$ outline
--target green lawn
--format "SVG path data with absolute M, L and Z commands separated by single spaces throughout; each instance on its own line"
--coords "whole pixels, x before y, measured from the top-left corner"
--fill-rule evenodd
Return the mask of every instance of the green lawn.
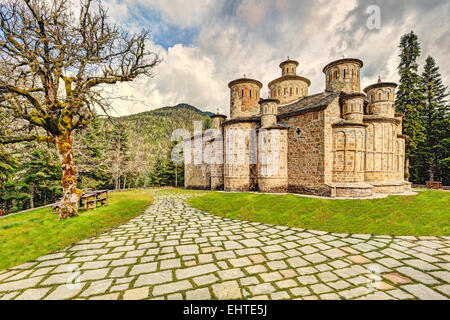
M 332 200 L 300 197 L 293 195 L 264 195 L 245 193 L 224 193 L 216 192 L 189 200 L 190 205 L 201 210 L 220 216 L 235 219 L 293 227 L 332 232 L 357 234 L 358 233 L 379 235 L 450 236 L 450 192 L 436 191 L 425 191 L 413 196 L 390 196 L 384 199 L 364 200 Z
M 96 210 L 86 211 L 81 211 L 78 217 L 59 222 L 57 214 L 53 214 L 51 208 L 39 209 L 25 213 L 0 219 L 0 270 L 5 269 L 56 251 L 82 240 L 104 232 L 116 226 L 120 225 L 142 213 L 154 200 L 149 191 L 133 191 L 129 192 L 110 194 L 110 205 L 106 207 L 100 207 Z

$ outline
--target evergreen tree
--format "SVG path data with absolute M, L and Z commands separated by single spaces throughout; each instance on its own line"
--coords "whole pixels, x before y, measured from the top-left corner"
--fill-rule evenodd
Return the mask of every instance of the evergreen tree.
M 171 181 L 173 180 L 173 174 L 170 167 L 168 159 L 163 157 L 159 157 L 156 161 L 156 165 L 151 175 L 151 177 L 152 185 L 158 187 L 163 186 L 167 186 L 171 185 Z
M 77 161 L 79 177 L 79 181 L 81 189 L 94 189 L 92 190 L 105 189 L 111 187 L 110 183 L 111 177 L 107 160 L 106 162 L 109 142 L 105 137 L 105 128 L 104 121 L 98 118 L 94 118 L 90 126 L 77 134 L 76 139 L 79 143 L 75 144 L 77 146 L 74 150 Z
M 7 213 L 6 201 L 5 196 L 5 185 L 13 174 L 17 166 L 17 161 L 10 154 L 6 152 L 2 145 L 0 143 L 0 216 Z
M 114 187 L 116 190 L 121 189 L 121 178 L 124 177 L 123 186 L 125 189 L 126 181 L 127 166 L 129 155 L 129 133 L 126 127 L 122 124 L 116 123 L 118 124 L 113 124 L 106 134 L 106 139 L 108 142 L 108 148 L 109 146 L 108 154 L 111 176 L 114 183 Z
M 11 179 L 4 184 L 4 193 L 2 196 L 4 202 L 3 206 L 6 213 L 9 213 L 23 210 L 29 208 L 28 204 L 29 204 L 31 197 L 30 193 L 28 191 L 28 185 L 23 182 L 19 180 Z
M 441 143 L 445 143 L 446 139 L 450 139 L 449 112 L 449 107 L 446 100 L 448 95 L 447 88 L 442 81 L 438 66 L 433 58 L 430 55 L 426 60 L 422 77 L 421 76 L 423 92 L 425 99 L 424 107 L 422 113 L 425 129 L 425 141 L 419 144 L 418 152 L 422 161 L 420 168 L 421 177 L 425 180 L 434 181 L 435 179 L 442 180 L 442 176 L 440 170 L 440 161 L 450 156 L 450 152 Z
M 406 145 L 406 158 L 409 163 L 410 173 L 410 177 L 413 182 L 418 182 L 420 179 L 420 170 L 418 170 L 418 164 L 420 161 L 420 156 L 417 152 L 419 144 L 425 140 L 423 117 L 421 118 L 424 101 L 423 91 L 421 87 L 421 80 L 418 74 L 418 65 L 417 60 L 421 52 L 420 46 L 417 35 L 412 31 L 401 38 L 399 47 L 401 51 L 400 57 L 401 59 L 398 69 L 400 80 L 399 86 L 397 91 L 396 104 L 397 111 L 404 114 L 403 127 L 405 134 L 409 136 Z
M 447 134 L 447 138 L 443 139 L 436 147 L 436 149 L 440 157 L 438 168 L 440 177 L 443 184 L 447 186 L 450 185 L 450 134 Z M 450 128 L 450 119 L 447 115 L 446 122 L 447 128 Z
M 17 161 L 10 154 L 6 152 L 4 148 L 0 144 L 0 190 L 4 188 L 4 184 L 13 173 L 14 172 L 17 165 Z
M 18 183 L 26 185 L 25 192 L 29 194 L 29 208 L 33 208 L 36 206 L 44 205 L 49 203 L 55 201 L 56 197 L 62 195 L 62 189 L 60 185 L 61 176 L 60 167 L 56 155 L 50 151 L 51 149 L 38 148 L 32 151 L 28 158 L 21 166 L 22 168 L 22 178 Z

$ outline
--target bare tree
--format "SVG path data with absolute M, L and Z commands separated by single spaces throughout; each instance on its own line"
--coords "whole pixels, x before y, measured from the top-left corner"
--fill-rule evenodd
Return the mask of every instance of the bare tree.
M 61 220 L 78 215 L 78 207 L 81 191 L 77 189 L 77 170 L 74 159 L 72 145 L 72 133 L 76 130 L 87 126 L 98 110 L 109 113 L 108 96 L 104 93 L 105 88 L 116 83 L 132 81 L 140 76 L 152 76 L 152 71 L 159 61 L 158 56 L 145 48 L 149 33 L 145 30 L 138 34 L 130 34 L 115 24 L 109 22 L 106 11 L 99 0 L 80 0 L 81 8 L 77 14 L 71 8 L 71 0 L 2 0 L 0 7 L 0 108 L 10 111 L 16 121 L 11 124 L 10 130 L 0 130 L 0 143 L 5 144 L 27 141 L 48 141 L 54 143 L 58 152 L 63 172 L 62 184 L 63 190 L 63 204 L 60 215 Z

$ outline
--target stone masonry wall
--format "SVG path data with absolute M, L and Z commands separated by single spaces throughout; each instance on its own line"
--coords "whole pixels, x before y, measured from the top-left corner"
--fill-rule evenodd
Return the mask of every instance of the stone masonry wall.
M 357 126 L 346 126 L 344 127 L 337 127 L 333 128 L 333 150 L 334 154 L 333 159 L 333 182 L 363 182 L 365 169 L 364 167 L 365 147 L 365 127 Z
M 294 116 L 286 120 L 289 126 L 288 137 L 288 192 L 314 194 L 325 194 L 329 192 L 329 188 L 324 185 L 324 162 L 325 158 L 324 141 L 324 111 L 315 112 Z
M 332 124 L 341 120 L 341 113 L 339 101 L 339 98 L 336 98 L 324 111 L 324 125 L 323 129 L 324 139 L 324 183 L 331 183 L 333 180 L 333 168 L 334 164 L 333 143 L 333 131 Z
M 260 88 L 255 84 L 251 82 L 247 83 L 239 83 L 235 85 L 231 88 L 230 97 L 230 110 L 231 118 L 250 116 L 258 114 L 259 112 Z
M 360 65 L 355 62 L 347 62 L 332 66 L 326 70 L 326 87 L 327 91 L 342 91 L 346 93 L 360 93 Z
M 184 143 L 185 165 L 185 188 L 192 189 L 207 190 L 211 188 L 211 166 L 207 164 L 203 160 L 203 155 L 208 146 L 209 142 L 201 137 L 200 137 L 198 141 L 194 139 Z M 190 157 L 186 156 L 190 153 Z
M 366 144 L 367 145 L 366 158 L 365 180 L 369 182 L 394 181 L 397 181 L 398 177 L 398 172 L 402 170 L 402 162 L 401 148 L 397 136 L 397 127 L 395 123 L 385 122 L 368 122 Z
M 302 97 L 308 96 L 308 85 L 305 81 L 297 79 L 293 79 L 291 80 L 286 80 L 280 81 L 276 83 L 270 87 L 271 98 L 280 100 L 280 104 L 286 104 L 297 100 Z
M 258 132 L 258 190 L 261 192 L 286 192 L 288 188 L 287 155 L 287 130 L 274 129 L 266 130 L 263 129 Z
M 224 170 L 224 187 L 225 191 L 257 191 L 257 146 L 256 123 L 246 122 L 244 123 L 237 123 L 226 125 L 224 129 L 225 131 L 224 157 L 225 161 Z

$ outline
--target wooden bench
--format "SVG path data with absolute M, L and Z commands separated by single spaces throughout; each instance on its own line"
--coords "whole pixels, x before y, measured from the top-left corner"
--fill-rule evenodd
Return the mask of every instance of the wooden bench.
M 86 209 L 88 210 L 93 209 L 94 211 L 97 207 L 97 205 L 99 202 L 101 206 L 108 206 L 109 204 L 109 197 L 108 190 L 101 190 L 97 191 L 90 191 L 82 195 L 81 199 L 80 200 L 80 208 Z
M 427 189 L 440 189 L 438 190 L 442 189 L 442 182 L 436 181 L 426 181 L 426 185 Z
M 97 204 L 100 203 L 101 206 L 109 206 L 109 197 L 108 190 L 100 190 L 98 191 L 88 191 L 82 194 L 80 200 L 80 204 L 79 204 L 81 209 L 91 210 L 91 209 L 95 210 L 97 208 Z M 59 213 L 61 205 L 63 200 L 61 199 L 55 203 L 52 207 L 54 213 Z

